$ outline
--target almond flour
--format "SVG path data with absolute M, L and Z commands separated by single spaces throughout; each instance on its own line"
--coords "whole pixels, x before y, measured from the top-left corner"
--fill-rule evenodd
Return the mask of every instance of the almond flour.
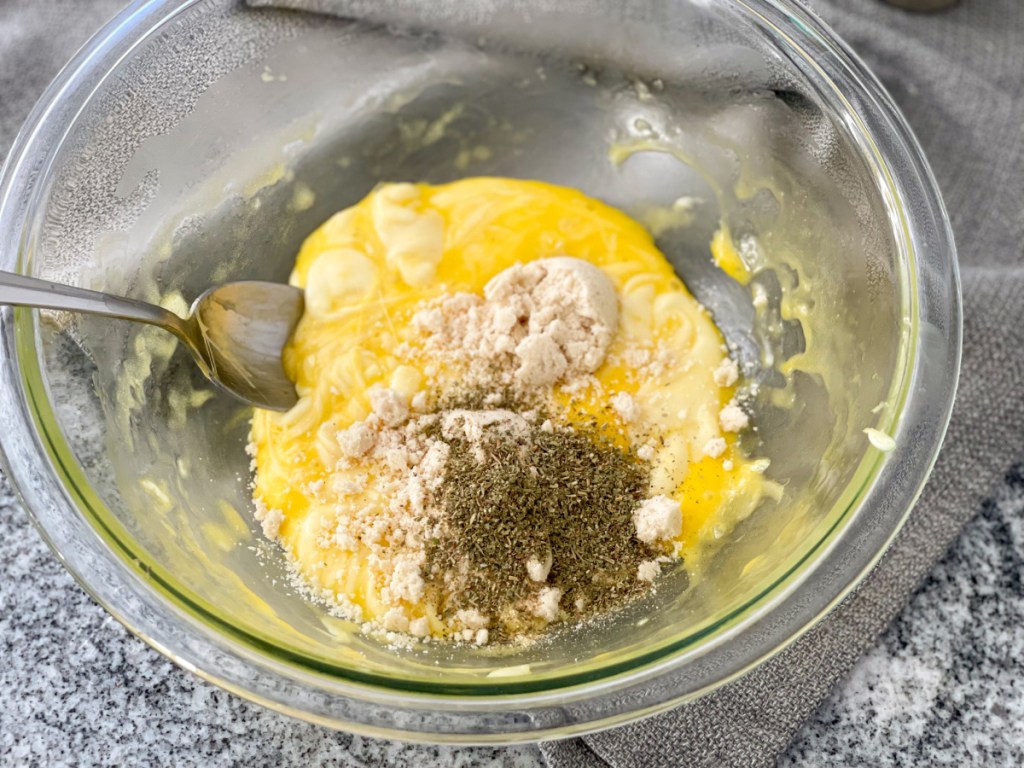
M 474 384 L 515 386 L 524 391 L 539 388 L 596 371 L 603 361 L 618 325 L 617 300 L 613 286 L 600 270 L 583 260 L 557 256 L 516 266 L 502 272 L 485 285 L 483 298 L 469 294 L 456 294 L 416 313 L 412 323 L 427 335 L 427 349 L 460 360 L 468 368 Z
M 655 484 L 653 460 L 666 448 L 641 439 L 630 449 L 614 444 L 595 425 L 570 424 L 550 409 L 553 385 L 572 399 L 606 395 L 593 373 L 604 363 L 619 321 L 615 288 L 598 268 L 577 259 L 555 257 L 509 268 L 490 280 L 481 296 L 455 293 L 420 308 L 411 319 L 421 338 L 401 355 L 420 353 L 465 373 L 462 391 L 411 390 L 409 397 L 389 387 L 370 390 L 367 417 L 332 435 L 340 456 L 332 474 L 306 490 L 315 497 L 325 486 L 347 500 L 325 523 L 318 542 L 322 548 L 358 552 L 380 576 L 378 618 L 363 627 L 395 644 L 438 636 L 473 644 L 523 639 L 556 622 L 581 619 L 605 612 L 651 589 L 663 566 L 674 561 L 672 541 L 681 531 L 680 503 L 665 495 L 648 496 Z M 677 362 L 656 347 L 621 352 L 621 362 L 645 375 L 658 377 Z M 624 430 L 642 419 L 641 407 L 630 393 L 616 392 L 607 399 Z M 724 432 L 745 428 L 749 417 L 734 400 L 718 414 Z M 282 514 L 258 503 L 257 516 L 269 537 L 277 536 Z M 716 386 L 731 386 L 739 376 L 736 364 L 727 359 L 712 375 Z M 335 595 L 332 605 L 340 614 L 359 621 L 363 611 Z M 728 448 L 725 439 L 716 436 L 703 447 L 707 456 L 718 457 Z

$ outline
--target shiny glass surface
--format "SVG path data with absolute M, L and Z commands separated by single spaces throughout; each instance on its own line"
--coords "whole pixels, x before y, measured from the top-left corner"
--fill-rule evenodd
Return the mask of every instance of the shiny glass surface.
M 376 23 L 246 8 L 234 1 L 151 1 L 129 7 L 82 50 L 47 91 L 10 153 L 0 183 L 0 268 L 179 307 L 216 282 L 241 279 L 285 280 L 301 240 L 331 213 L 356 201 L 381 180 L 445 181 L 472 174 L 538 178 L 579 188 L 650 222 L 666 255 L 712 313 L 758 387 L 748 451 L 772 460 L 767 472 L 786 493 L 725 534 L 703 577 L 690 583 L 680 574 L 645 600 L 584 631 L 565 630 L 532 647 L 387 649 L 300 596 L 279 553 L 261 538 L 248 506 L 247 410 L 210 388 L 170 336 L 126 323 L 4 308 L 1 410 L 7 468 L 40 530 L 71 572 L 120 621 L 179 664 L 241 695 L 307 719 L 365 733 L 435 741 L 502 742 L 568 735 L 620 723 L 702 695 L 773 655 L 813 624 L 863 576 L 899 529 L 929 472 L 948 420 L 960 357 L 959 285 L 949 223 L 921 151 L 887 95 L 853 55 L 809 13 L 783 0 L 604 2 L 569 12 L 546 0 L 516 3 L 517 12 L 480 17 L 434 9 Z M 707 243 L 723 224 L 757 269 L 749 285 L 739 285 L 710 262 Z M 868 426 L 894 435 L 896 450 L 882 454 L 865 438 Z

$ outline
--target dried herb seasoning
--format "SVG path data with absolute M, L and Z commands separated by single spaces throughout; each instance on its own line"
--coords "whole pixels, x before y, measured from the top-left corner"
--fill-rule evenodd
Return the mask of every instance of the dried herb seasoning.
M 637 565 L 660 554 L 634 537 L 633 511 L 646 495 L 647 467 L 633 453 L 620 449 L 594 429 L 586 427 L 544 429 L 534 423 L 525 436 L 488 428 L 477 445 L 461 439 L 450 440 L 444 483 L 434 501 L 444 522 L 442 532 L 427 551 L 427 568 L 433 588 L 449 596 L 443 610 L 448 616 L 459 610 L 476 609 L 499 621 L 491 633 L 495 639 L 514 634 L 532 620 L 522 607 L 543 585 L 528 578 L 527 563 L 532 556 L 542 561 L 549 554 L 553 563 L 545 585 L 562 589 L 561 607 L 577 617 L 603 612 L 646 590 L 650 584 L 637 581 Z

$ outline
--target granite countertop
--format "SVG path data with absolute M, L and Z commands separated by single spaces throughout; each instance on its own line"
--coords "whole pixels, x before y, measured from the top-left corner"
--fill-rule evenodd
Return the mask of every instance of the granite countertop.
M 248 703 L 180 669 L 135 638 L 81 590 L 42 541 L 4 479 L 0 478 L 0 634 L 3 655 L 0 670 L 0 765 L 130 765 L 535 766 L 543 764 L 535 746 L 510 749 L 420 747 L 353 736 L 300 722 Z M 1024 765 L 1024 468 L 1017 466 L 983 507 L 877 644 L 805 725 L 779 763 L 785 766 L 943 764 Z M 4 0 L 0 9 L 0 95 L 28 85 L 38 94 L 76 47 L 120 5 L 120 0 L 47 0 L 47 14 L 59 13 L 67 23 L 53 24 L 42 45 L 18 26 L 35 5 L 29 0 Z M 14 138 L 12 129 L 30 109 L 32 100 L 0 98 L 0 158 Z
M 83 592 L 40 539 L 4 481 L 0 482 L 0 562 L 3 566 L 0 630 L 4 658 L 0 670 L 0 762 L 6 765 L 112 764 L 281 766 L 286 765 L 389 766 L 428 765 L 531 768 L 542 764 L 536 748 L 466 749 L 421 747 L 354 736 L 303 723 L 248 703 L 180 669 L 135 638 Z M 1020 765 L 1024 759 L 1024 482 L 1024 467 L 1014 468 L 999 493 L 986 504 L 876 646 L 806 724 L 780 762 L 780 766 L 937 764 Z

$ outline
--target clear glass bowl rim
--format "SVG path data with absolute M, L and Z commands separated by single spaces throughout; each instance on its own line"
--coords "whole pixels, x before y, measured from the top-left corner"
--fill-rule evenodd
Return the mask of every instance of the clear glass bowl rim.
M 681 652 L 611 677 L 541 693 L 463 697 L 441 694 L 416 694 L 324 679 L 243 646 L 172 605 L 102 542 L 76 508 L 36 426 L 32 402 L 19 369 L 14 312 L 4 307 L 0 322 L 3 341 L 0 416 L 8 427 L 2 451 L 5 470 L 39 532 L 83 588 L 127 628 L 180 666 L 252 701 L 310 721 L 374 736 L 449 743 L 506 743 L 575 735 L 631 721 L 698 697 L 739 676 L 784 649 L 818 621 L 862 580 L 902 527 L 934 463 L 952 409 L 960 358 L 961 316 L 959 276 L 950 222 L 923 152 L 888 94 L 866 67 L 819 19 L 790 0 L 730 0 L 733 6 L 756 19 L 776 43 L 797 52 L 807 74 L 831 91 L 851 119 L 860 125 L 882 170 L 900 170 L 890 179 L 902 207 L 902 228 L 909 250 L 914 326 L 900 427 L 930 444 L 930 450 L 905 455 L 898 449 L 881 464 L 872 484 L 857 500 L 857 508 L 871 507 L 871 530 L 864 529 L 866 515 L 856 515 L 834 539 L 820 544 L 809 558 L 710 647 L 697 654 Z M 19 134 L 0 173 L 0 266 L 11 271 L 23 266 L 24 227 L 31 200 L 68 125 L 99 84 L 154 29 L 202 0 L 138 0 L 109 22 L 76 55 L 44 93 Z M 922 323 L 941 331 L 928 354 L 920 354 Z M 927 408 L 913 382 L 930 381 Z M 829 572 L 828 589 L 812 575 Z M 860 543 L 851 557 L 848 544 L 855 539 Z M 855 109 L 842 95 L 856 98 Z

